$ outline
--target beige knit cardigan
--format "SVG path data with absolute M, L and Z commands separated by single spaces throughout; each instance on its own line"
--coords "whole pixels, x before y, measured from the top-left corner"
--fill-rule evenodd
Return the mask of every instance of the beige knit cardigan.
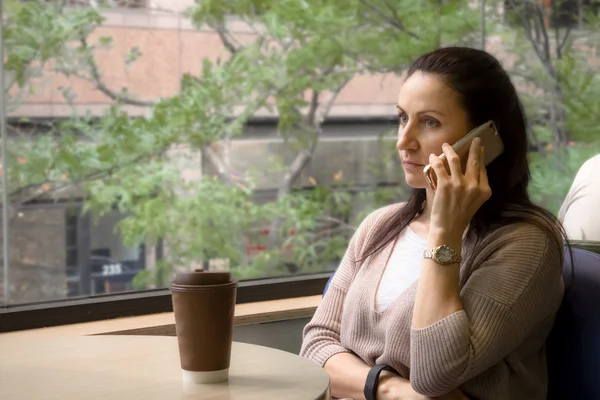
M 518 223 L 497 229 L 477 243 L 467 240 L 463 244 L 460 278 L 460 294 L 464 310 L 454 313 L 430 326 L 420 329 L 410 329 L 417 286 L 417 281 L 398 297 L 396 301 L 382 312 L 375 311 L 375 300 L 378 284 L 393 248 L 392 243 L 362 263 L 358 261 L 367 242 L 383 221 L 400 211 L 402 204 L 395 204 L 376 211 L 365 219 L 352 238 L 346 253 L 323 299 L 310 323 L 304 329 L 301 355 L 323 365 L 333 355 L 343 352 L 352 352 L 370 365 L 382 363 L 390 365 L 411 382 L 416 391 L 427 396 L 439 396 L 459 387 L 470 399 L 487 400 L 545 400 L 547 391 L 545 344 L 563 295 L 562 267 L 563 250 L 556 240 L 534 224 Z

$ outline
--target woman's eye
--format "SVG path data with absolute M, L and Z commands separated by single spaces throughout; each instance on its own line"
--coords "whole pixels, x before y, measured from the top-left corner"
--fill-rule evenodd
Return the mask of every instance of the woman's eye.
M 425 122 L 426 126 L 429 128 L 433 128 L 438 126 L 440 124 L 435 120 L 431 119 L 427 119 Z
M 399 120 L 400 124 L 405 125 L 407 122 L 408 124 L 408 117 L 404 114 L 400 114 L 399 116 Z

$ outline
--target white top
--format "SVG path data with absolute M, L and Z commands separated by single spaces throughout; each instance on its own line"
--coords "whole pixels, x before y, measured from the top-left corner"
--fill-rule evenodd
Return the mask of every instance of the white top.
M 559 219 L 563 224 L 569 238 L 575 240 L 581 240 L 600 241 L 600 213 L 597 212 L 600 205 L 600 176 L 598 172 L 600 169 L 600 153 L 586 161 L 580 168 L 566 197 L 559 212 Z
M 423 254 L 426 247 L 427 240 L 419 236 L 408 226 L 399 236 L 394 249 L 386 266 L 377 290 L 376 301 L 376 307 L 377 311 L 383 311 L 388 307 L 410 286 L 418 279 L 421 273 L 423 260 Z

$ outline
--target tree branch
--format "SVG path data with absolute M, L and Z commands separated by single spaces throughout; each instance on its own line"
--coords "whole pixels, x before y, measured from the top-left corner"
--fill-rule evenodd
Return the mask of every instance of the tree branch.
M 76 186 L 86 182 L 106 178 L 113 175 L 123 169 L 138 163 L 145 159 L 150 158 L 158 154 L 162 154 L 165 150 L 165 148 L 155 152 L 142 154 L 120 165 L 114 165 L 109 168 L 102 170 L 94 171 L 78 179 L 62 182 L 58 182 L 47 179 L 46 181 L 29 185 L 16 189 L 8 194 L 11 199 L 11 203 L 16 203 L 25 204 L 34 200 L 42 196 L 46 196 L 72 186 Z M 45 185 L 49 185 L 54 186 L 47 190 L 39 190 Z
M 201 150 L 202 154 L 206 157 L 207 161 L 211 163 L 215 168 L 216 171 L 219 178 L 226 182 L 230 182 L 232 177 L 228 174 L 228 170 L 225 163 L 217 153 L 209 146 L 204 146 Z
M 269 87 L 262 92 L 257 94 L 254 101 L 246 107 L 244 111 L 239 114 L 229 125 L 238 125 L 238 120 L 243 120 L 247 119 L 255 114 L 270 96 L 277 96 L 281 91 L 285 89 L 285 84 L 273 91 L 270 91 L 271 87 Z M 228 172 L 228 169 L 223 159 L 209 146 L 205 146 L 200 149 L 203 155 L 214 167 L 219 177 L 226 182 L 231 182 L 231 177 Z
M 209 26 L 216 31 L 221 41 L 225 48 L 229 51 L 232 56 L 236 54 L 239 48 L 243 47 L 243 44 L 239 40 L 235 39 L 233 35 L 227 30 L 224 23 L 219 22 Z M 230 37 L 238 42 L 238 46 L 234 45 Z
M 559 32 L 557 27 L 556 31 L 557 51 L 557 55 L 560 60 L 561 60 L 564 47 L 566 44 L 571 32 L 572 28 L 571 26 L 568 26 L 565 31 L 565 33 L 562 39 L 563 40 L 559 40 Z
M 386 2 L 386 6 L 392 11 L 393 18 L 388 15 L 378 8 L 365 0 L 361 0 L 360 2 L 367 7 L 377 14 L 385 21 L 402 32 L 407 34 L 415 39 L 420 39 L 420 36 L 415 33 L 411 31 L 406 29 L 399 16 L 396 10 L 390 4 Z
M 308 124 L 312 126 L 314 126 L 316 121 L 316 117 L 317 111 L 319 107 L 319 100 L 320 92 L 316 90 L 312 90 L 311 100 L 309 106 L 306 119 Z
M 320 127 L 329 113 L 336 99 L 340 93 L 344 88 L 350 81 L 352 77 L 349 77 L 332 92 L 328 100 L 325 102 L 324 107 L 321 108 L 317 114 L 315 122 Z
M 537 21 L 538 21 L 536 25 L 538 26 L 540 31 L 543 38 L 542 43 L 544 54 L 546 60 L 551 60 L 550 47 L 550 42 L 545 22 L 544 13 L 539 5 L 534 7 L 536 17 L 537 15 Z
M 519 7 L 514 0 L 509 0 L 510 4 L 520 20 L 524 29 L 525 35 L 528 40 L 534 49 L 540 60 L 543 60 L 543 55 L 541 50 L 538 46 L 539 44 L 533 36 L 532 31 L 532 27 L 530 22 L 527 18 L 525 10 L 520 11 L 516 9 Z M 536 7 L 532 5 L 531 7 Z
M 290 192 L 293 185 L 302 171 L 311 160 L 322 132 L 322 123 L 328 115 L 337 97 L 343 88 L 344 88 L 351 79 L 346 79 L 343 83 L 336 88 L 322 107 L 318 107 L 318 101 L 311 102 L 312 105 L 316 104 L 313 119 L 312 127 L 313 135 L 310 147 L 307 149 L 302 149 L 297 155 L 284 174 L 282 183 L 278 189 L 278 197 L 281 197 Z M 313 99 L 315 99 L 314 92 L 313 93 Z
M 88 52 L 86 59 L 88 65 L 90 69 L 91 77 L 87 78 L 73 71 L 67 71 L 70 73 L 81 78 L 89 80 L 93 82 L 98 90 L 113 100 L 127 104 L 136 106 L 147 107 L 154 105 L 154 102 L 137 100 L 116 92 L 109 88 L 103 81 L 101 75 L 94 58 L 92 51 L 88 45 L 86 38 L 81 38 L 80 41 L 85 50 Z

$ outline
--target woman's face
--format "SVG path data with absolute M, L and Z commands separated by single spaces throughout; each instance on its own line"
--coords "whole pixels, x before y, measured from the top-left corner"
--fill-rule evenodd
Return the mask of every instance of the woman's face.
M 416 72 L 405 81 L 400 90 L 398 98 L 398 106 L 399 122 L 397 148 L 401 158 L 407 184 L 414 188 L 426 188 L 427 184 L 423 172 L 424 167 L 428 164 L 430 154 L 438 155 L 442 153 L 442 144 L 446 142 L 451 145 L 466 134 L 470 129 L 469 118 L 460 101 L 459 95 L 437 76 L 420 72 Z

